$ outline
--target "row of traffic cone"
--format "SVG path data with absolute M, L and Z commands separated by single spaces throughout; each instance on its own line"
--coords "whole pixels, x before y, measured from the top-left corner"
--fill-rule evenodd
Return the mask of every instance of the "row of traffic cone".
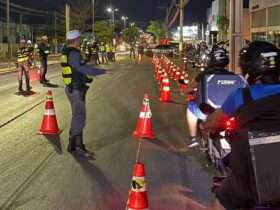
M 187 71 L 188 69 L 186 64 L 185 67 L 184 71 L 180 71 L 180 68 L 175 65 L 172 61 L 165 56 L 162 55 L 160 58 L 155 55 L 154 54 L 152 61 L 153 66 L 155 74 L 155 77 L 159 82 L 160 85 L 163 76 L 171 79 L 175 81 L 178 85 L 182 94 L 186 93 L 188 89 L 189 85 L 189 76 Z M 170 102 L 171 100 L 171 94 L 170 87 L 169 85 L 169 89 L 167 85 L 167 88 L 165 88 L 165 92 L 161 87 L 161 98 L 160 96 L 161 101 L 166 102 Z M 167 92 L 169 91 L 170 93 Z
M 134 167 L 132 180 L 127 203 L 126 210 L 148 210 L 149 206 L 148 199 L 148 194 L 146 188 L 145 175 L 145 171 L 144 164 L 137 161 Z M 172 78 L 178 81 L 181 79 L 184 79 L 179 71 L 174 70 L 172 69 L 176 69 L 173 63 L 163 56 L 159 59 L 158 57 L 154 56 L 152 60 L 155 72 L 155 77 L 157 80 L 161 91 L 160 96 L 160 100 L 163 102 L 170 102 L 171 100 L 170 86 L 169 81 L 168 74 L 170 75 L 172 70 Z M 140 139 L 146 138 L 149 139 L 154 139 L 155 137 L 154 133 L 152 129 L 152 124 L 151 119 L 152 115 L 149 103 L 149 99 L 148 94 L 145 94 L 139 116 L 136 129 L 133 134 L 134 137 Z
M 149 206 L 148 198 L 148 194 L 146 189 L 145 174 L 145 169 L 144 164 L 140 162 L 139 163 L 138 159 L 134 167 L 132 180 L 131 184 L 131 188 L 129 192 L 126 210 L 148 210 Z M 150 110 L 149 98 L 148 94 L 145 94 L 143 100 L 137 124 L 136 129 L 133 133 L 134 137 L 141 140 L 146 139 L 150 139 L 150 140 L 155 138 L 155 135 L 152 128 L 152 120 L 151 122 L 152 115 L 151 108 Z

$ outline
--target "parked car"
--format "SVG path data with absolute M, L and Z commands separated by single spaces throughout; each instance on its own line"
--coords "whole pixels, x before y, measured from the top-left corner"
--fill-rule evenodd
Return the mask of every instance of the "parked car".
M 152 49 L 153 54 L 162 54 L 170 57 L 174 57 L 173 56 L 175 49 L 170 45 L 158 45 L 156 48 Z

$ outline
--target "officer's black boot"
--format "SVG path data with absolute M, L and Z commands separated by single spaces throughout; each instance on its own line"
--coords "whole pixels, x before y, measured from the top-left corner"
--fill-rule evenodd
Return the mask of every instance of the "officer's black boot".
M 75 137 L 69 137 L 69 143 L 67 149 L 68 152 L 71 153 L 75 151 L 76 147 Z
M 18 91 L 21 92 L 23 91 L 22 86 L 22 80 L 19 80 L 19 82 Z
M 28 74 L 26 77 L 26 87 L 27 91 L 29 91 L 33 88 L 30 86 L 30 79 Z
M 94 154 L 86 149 L 86 148 L 83 142 L 83 136 L 81 135 L 77 135 L 76 137 L 75 135 L 76 151 L 78 154 L 79 155 L 85 157 L 92 157 Z

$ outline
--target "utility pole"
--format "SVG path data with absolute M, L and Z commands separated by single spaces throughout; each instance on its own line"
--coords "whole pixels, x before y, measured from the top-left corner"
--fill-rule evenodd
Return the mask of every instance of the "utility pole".
M 55 52 L 57 55 L 57 42 L 58 44 L 57 37 L 57 13 L 55 10 L 54 15 L 54 30 L 55 44 L 54 42 L 55 46 Z
M 95 0 L 92 0 L 92 5 L 93 9 L 92 14 L 92 33 L 93 39 L 95 42 Z
M 70 31 L 70 6 L 71 5 L 67 4 L 65 6 L 65 17 L 66 29 L 66 33 Z
M 19 16 L 20 20 L 19 23 L 20 21 L 20 38 L 21 40 L 23 38 L 22 34 L 23 36 L 23 16 L 20 12 Z
M 230 66 L 230 70 L 236 73 L 241 73 L 241 71 L 239 65 L 239 53 L 242 47 L 242 35 L 243 27 L 242 23 L 243 19 L 243 0 L 230 0 L 230 62 L 231 60 Z
M 7 37 L 8 51 L 7 56 L 8 54 L 8 67 L 10 70 L 10 63 L 11 53 L 10 38 L 10 0 L 7 0 L 6 3 L 6 19 L 7 23 L 5 24 L 7 24 L 6 28 L 7 32 Z
M 113 29 L 115 29 L 115 9 L 113 9 L 112 14 L 112 19 Z
M 179 41 L 179 57 L 181 63 L 182 61 L 183 45 L 184 44 L 183 35 L 184 18 L 184 0 L 180 0 L 180 6 L 179 4 L 180 14 L 180 23 L 179 38 L 180 36 Z
M 201 36 L 202 34 L 202 40 L 205 41 L 205 35 L 204 28 L 204 24 L 202 22 L 201 34 L 202 32 Z

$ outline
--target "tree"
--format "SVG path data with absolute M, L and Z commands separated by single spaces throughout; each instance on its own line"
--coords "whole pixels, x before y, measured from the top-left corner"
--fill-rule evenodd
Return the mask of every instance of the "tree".
M 139 38 L 140 32 L 138 31 L 140 31 L 138 27 L 133 25 L 134 26 L 127 27 L 129 28 L 124 29 L 122 34 L 124 41 L 125 41 L 130 44 L 135 43 Z
M 164 22 L 154 21 L 150 21 L 150 24 L 147 29 L 147 32 L 152 33 L 156 38 L 158 44 L 160 40 L 160 39 L 165 38 L 168 31 L 167 28 L 166 24 L 162 23 Z
M 70 0 L 71 14 L 71 28 L 75 29 L 79 29 L 82 33 L 91 29 L 91 25 L 90 22 L 92 19 L 92 1 L 90 0 Z
M 113 38 L 113 28 L 110 24 L 105 21 L 97 21 L 95 24 L 95 29 L 96 39 L 101 42 L 111 43 Z

